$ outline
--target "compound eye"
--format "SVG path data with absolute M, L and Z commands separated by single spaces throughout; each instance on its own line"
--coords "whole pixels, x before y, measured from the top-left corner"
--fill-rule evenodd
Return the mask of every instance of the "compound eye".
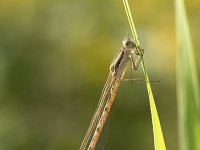
M 133 45 L 132 41 L 127 41 L 126 44 L 127 47 L 129 47 Z
M 126 42 L 125 40 L 123 44 L 125 48 L 134 48 L 135 46 L 134 42 L 130 40 L 127 40 Z

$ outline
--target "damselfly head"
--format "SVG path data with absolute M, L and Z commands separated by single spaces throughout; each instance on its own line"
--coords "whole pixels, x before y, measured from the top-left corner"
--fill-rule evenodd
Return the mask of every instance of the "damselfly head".
M 125 38 L 122 43 L 124 48 L 128 49 L 132 49 L 136 47 L 135 43 L 130 39 L 129 38 Z

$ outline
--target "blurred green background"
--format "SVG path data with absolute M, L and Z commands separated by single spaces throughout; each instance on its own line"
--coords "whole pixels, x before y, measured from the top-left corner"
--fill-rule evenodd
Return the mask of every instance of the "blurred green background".
M 112 60 L 122 45 L 122 40 L 130 30 L 123 5 L 122 0 L 114 1 L 70 0 L 2 0 L 0 2 L 0 150 L 68 150 L 78 149 L 81 143 L 90 121 L 94 112 L 109 71 L 109 66 Z M 152 83 L 153 90 L 159 114 L 167 149 L 172 150 L 178 150 L 177 116 L 175 60 L 175 56 L 177 48 L 176 44 L 174 10 L 174 1 L 164 1 L 154 0 L 150 1 L 140 0 L 129 1 L 135 23 L 142 47 L 145 49 L 144 57 L 151 80 L 157 80 L 162 79 L 161 83 Z M 151 119 L 149 105 L 145 83 L 136 83 L 122 82 L 118 92 L 112 109 L 109 128 L 109 135 L 105 149 L 113 149 L 117 150 L 124 149 L 144 149 L 153 150 L 153 137 Z M 199 40 L 200 30 L 198 30 L 200 25 L 200 1 L 196 0 L 191 1 L 187 0 L 186 4 L 195 52 L 197 67 L 200 66 L 200 60 L 198 60 L 200 44 Z M 140 68 L 135 77 L 144 77 Z M 127 72 L 127 79 L 131 76 L 130 71 Z M 200 76 L 200 69 L 198 68 L 198 73 Z

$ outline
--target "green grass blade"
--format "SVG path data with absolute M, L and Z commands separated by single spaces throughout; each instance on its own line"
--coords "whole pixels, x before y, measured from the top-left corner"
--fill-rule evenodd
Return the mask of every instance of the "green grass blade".
M 182 0 L 176 0 L 175 6 L 176 10 L 176 30 L 177 34 L 178 46 L 179 50 L 177 54 L 177 86 L 178 106 L 179 136 L 180 146 L 181 150 L 200 150 L 200 141 L 199 143 L 200 137 L 200 109 L 199 111 L 200 97 L 199 88 L 197 74 L 194 58 L 193 49 L 190 34 L 189 27 L 185 10 L 184 1 Z
M 156 150 L 166 150 L 165 144 L 161 127 L 157 111 L 153 95 L 147 72 L 146 67 L 142 56 L 142 61 L 141 61 L 145 78 L 147 82 L 146 83 L 148 93 L 150 104 L 151 115 L 152 119 L 153 129 L 154 141 L 154 145 Z M 136 45 L 139 46 L 140 50 L 139 52 L 141 55 L 141 50 L 139 42 L 136 31 L 132 17 L 130 10 L 129 5 L 127 0 L 123 0 L 124 5 L 129 22 L 134 39 L 136 41 Z

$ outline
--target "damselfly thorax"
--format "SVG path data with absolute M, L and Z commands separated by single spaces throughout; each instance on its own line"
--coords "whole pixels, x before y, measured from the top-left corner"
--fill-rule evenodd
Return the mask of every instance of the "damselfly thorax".
M 126 69 L 127 62 L 132 61 L 133 61 L 133 62 L 132 62 L 134 66 L 133 66 L 136 71 L 138 67 L 137 67 L 135 62 L 134 64 L 134 59 L 135 59 L 138 54 L 138 56 L 137 60 L 139 57 L 139 53 L 136 46 L 135 42 L 128 38 L 125 38 L 122 43 L 123 46 L 122 47 L 120 50 L 119 54 L 117 56 L 113 61 L 110 66 L 110 70 L 113 74 L 114 77 L 119 77 L 123 76 L 122 74 L 125 70 L 123 69 Z M 135 57 L 133 56 L 136 55 Z

